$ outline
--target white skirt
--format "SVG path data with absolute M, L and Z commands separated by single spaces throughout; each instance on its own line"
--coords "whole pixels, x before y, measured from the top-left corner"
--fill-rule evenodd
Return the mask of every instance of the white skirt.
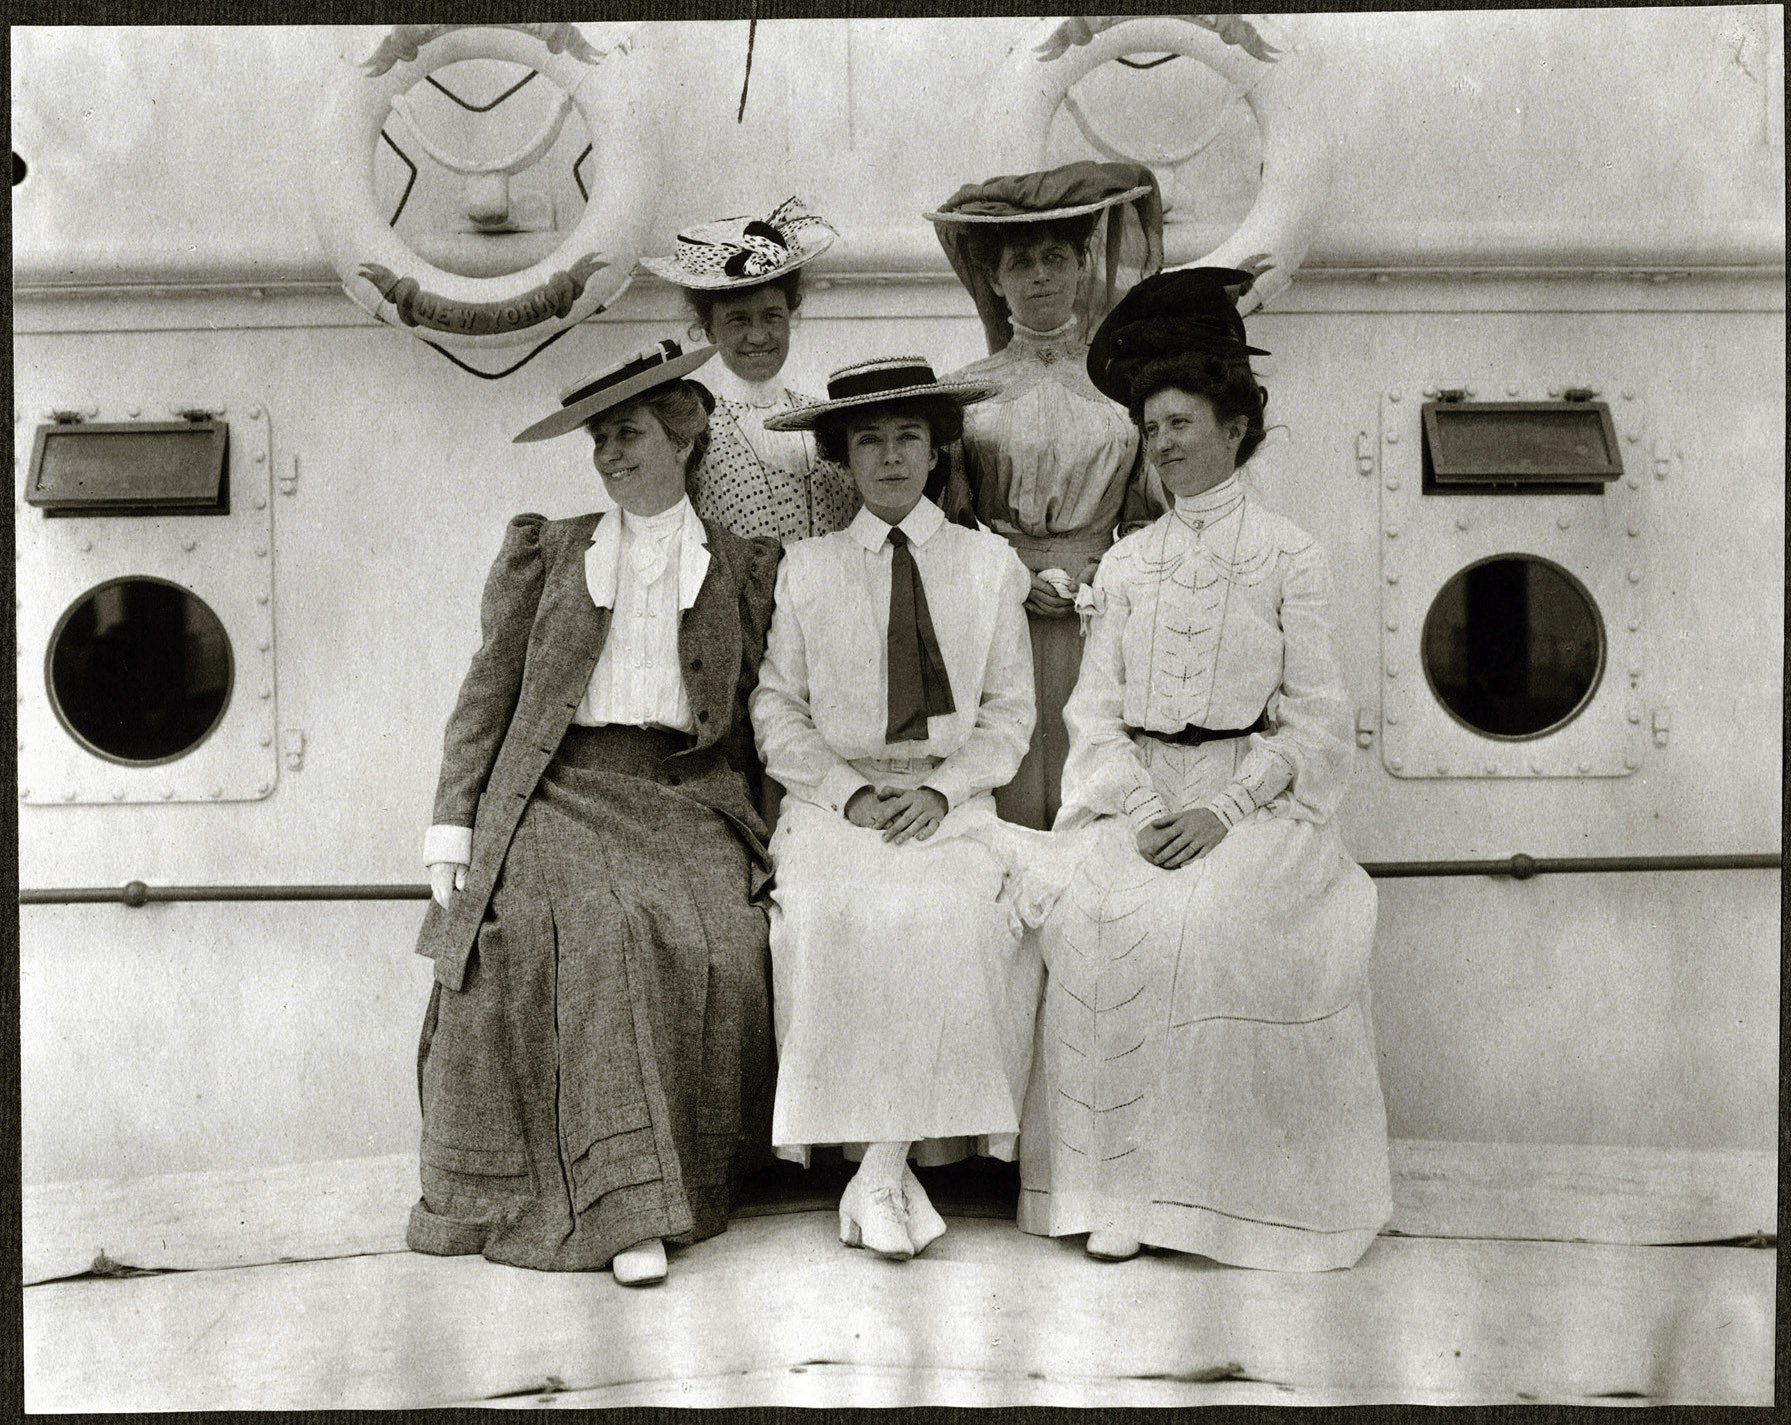
M 1041 968 L 1006 894 L 1012 845 L 986 794 L 953 808 L 931 839 L 896 845 L 824 808 L 786 796 L 770 849 L 775 869 L 770 916 L 774 1011 L 779 1060 L 772 1138 L 777 1155 L 805 1163 L 812 1145 L 913 1142 L 920 1162 L 948 1161 L 972 1149 L 1012 1160 L 1030 1059 Z

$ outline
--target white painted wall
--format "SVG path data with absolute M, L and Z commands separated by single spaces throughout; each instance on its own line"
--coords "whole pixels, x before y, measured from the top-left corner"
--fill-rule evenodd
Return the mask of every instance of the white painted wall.
M 1631 777 L 1580 781 L 1400 780 L 1364 749 L 1344 829 L 1362 859 L 1775 851 L 1780 845 L 1784 523 L 1783 135 L 1771 120 L 1778 11 L 1724 10 L 1302 17 L 1361 118 L 1313 269 L 1257 323 L 1280 431 L 1261 460 L 1260 491 L 1323 539 L 1339 571 L 1339 639 L 1357 705 L 1379 709 L 1382 472 L 1356 469 L 1357 433 L 1379 436 L 1383 392 L 1437 384 L 1591 385 L 1638 395 L 1626 423 L 1683 457 L 1646 490 L 1643 705 L 1671 710 L 1672 736 Z M 329 291 L 299 198 L 296 115 L 340 37 L 313 31 L 159 32 L 148 36 L 14 30 L 15 133 L 35 175 L 15 193 L 15 451 L 50 407 L 207 403 L 268 409 L 275 473 L 299 472 L 295 494 L 274 497 L 276 723 L 306 732 L 305 760 L 263 801 L 215 805 L 20 805 L 20 884 L 414 882 L 445 715 L 476 634 L 477 589 L 509 514 L 589 509 L 596 481 L 573 442 L 513 448 L 507 438 L 582 369 L 684 325 L 667 290 L 648 281 L 509 381 L 481 383 Z M 1778 875 L 1752 872 L 1694 876 L 1383 882 L 1375 1005 L 1392 1128 L 1405 1136 L 1767 1147 L 1775 1139 Z M 413 1053 L 429 972 L 409 951 L 419 906 L 30 907 L 21 912 L 22 1158 L 28 1181 L 403 1150 L 415 1134 Z M 745 129 L 732 128 L 744 26 L 679 26 L 650 33 L 686 106 L 667 117 L 687 162 L 668 175 L 662 226 L 800 191 L 848 230 L 805 311 L 792 372 L 814 389 L 831 365 L 878 351 L 924 351 L 945 368 L 980 354 L 978 328 L 913 213 L 969 176 L 943 156 L 1019 21 L 764 24 Z M 81 555 L 20 506 L 21 602 L 68 600 L 129 549 L 128 528 Z M 1617 231 L 1637 233 L 1628 264 L 1689 274 L 1657 283 L 1611 274 Z M 20 694 L 41 698 L 41 648 L 19 648 Z M 803 50 L 851 65 L 849 86 L 797 64 Z M 219 111 L 236 115 L 250 142 L 215 145 Z M 936 63 L 899 62 L 898 39 L 933 45 Z M 1489 251 L 1502 276 L 1472 276 L 1475 244 Z M 261 296 L 203 285 L 248 276 Z M 231 88 L 226 53 L 256 77 Z

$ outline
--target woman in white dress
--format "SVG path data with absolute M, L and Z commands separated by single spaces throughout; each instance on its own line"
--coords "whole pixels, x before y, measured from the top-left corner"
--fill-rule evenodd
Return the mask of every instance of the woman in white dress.
M 1048 976 L 1023 1124 L 1020 1227 L 1044 1235 L 1087 1234 L 1090 1255 L 1123 1260 L 1146 1243 L 1248 1266 L 1311 1271 L 1353 1265 L 1391 1214 L 1385 1119 L 1368 1016 L 1366 974 L 1377 914 L 1374 886 L 1345 853 L 1333 825 L 1352 751 L 1346 699 L 1329 633 L 1332 587 L 1327 558 L 1309 534 L 1257 502 L 1237 474 L 1263 436 L 1263 402 L 1231 296 L 1251 279 L 1226 268 L 1171 272 L 1135 288 L 1098 333 L 1089 358 L 1094 381 L 1129 406 L 1174 509 L 1110 550 L 1097 575 L 1080 679 L 1064 713 L 1071 735 L 1055 848 L 1075 870 L 1039 936 Z
M 827 250 L 836 235 L 832 227 L 792 197 L 763 218 L 734 217 L 681 230 L 671 256 L 643 259 L 643 267 L 681 288 L 695 318 L 692 332 L 717 345 L 720 361 L 707 380 L 716 398 L 709 447 L 693 479 L 693 504 L 700 517 L 717 520 L 742 537 L 770 537 L 784 542 L 845 528 L 858 509 L 859 497 L 850 476 L 838 465 L 819 457 L 807 433 L 767 427 L 768 418 L 815 402 L 783 384 L 794 319 L 802 301 L 803 265 Z
M 937 490 L 941 449 L 957 436 L 962 404 L 987 396 L 988 386 L 939 382 L 920 357 L 864 363 L 833 373 L 827 403 L 776 420 L 793 428 L 814 428 L 822 451 L 848 464 L 865 504 L 847 530 L 788 546 L 778 578 L 774 618 L 750 711 L 762 761 L 787 791 L 774 837 L 771 939 L 779 1073 L 771 1141 L 778 1155 L 806 1163 L 810 1146 L 840 1144 L 863 1159 L 840 1204 L 841 1240 L 898 1259 L 922 1250 L 945 1229 L 907 1164 L 911 1151 L 924 1165 L 978 1150 L 1013 1159 L 1038 991 L 1038 962 L 1022 952 L 1019 920 L 1007 897 L 1008 840 L 991 795 L 1018 767 L 1033 724 L 1032 676 L 1025 624 L 1026 570 L 999 536 L 948 521 L 928 492 Z
M 1155 177 L 1143 164 L 1081 162 L 1041 172 L 1003 176 L 964 186 L 926 217 L 979 312 L 990 354 L 950 378 L 992 383 L 997 394 L 967 413 L 962 448 L 966 498 L 982 521 L 1009 541 L 1032 574 L 1027 606 L 1038 718 L 1027 758 L 996 800 L 1004 819 L 1043 830 L 1053 825 L 1067 740 L 1060 710 L 1075 684 L 1082 646 L 1072 601 L 1078 586 L 1090 583 L 1125 514 L 1138 462 L 1137 434 L 1125 411 L 1096 390 L 1085 370 L 1092 331 L 1130 284 L 1157 271 L 1162 261 L 1162 213 Z M 1160 514 L 1159 505 L 1132 510 L 1133 519 Z

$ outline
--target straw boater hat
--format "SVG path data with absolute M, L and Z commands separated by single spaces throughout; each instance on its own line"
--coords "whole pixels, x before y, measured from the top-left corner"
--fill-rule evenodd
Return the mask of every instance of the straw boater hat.
M 1076 300 L 1083 333 L 1093 330 L 1127 286 L 1160 270 L 1163 260 L 1163 213 L 1157 182 L 1150 168 L 1137 163 L 1080 161 L 1048 170 L 995 177 L 959 188 L 936 210 L 922 214 L 932 224 L 954 272 L 975 301 L 991 354 L 1004 349 L 1013 338 L 1009 309 L 971 253 L 975 234 L 993 227 L 1045 222 L 1106 213 L 1095 221 L 1093 278 Z
M 834 228 L 792 196 L 764 218 L 734 217 L 701 224 L 679 231 L 676 247 L 670 257 L 642 259 L 641 265 L 654 274 L 685 289 L 720 290 L 760 285 L 778 278 L 826 251 L 837 235 Z
M 710 358 L 718 348 L 710 344 L 685 353 L 676 340 L 662 339 L 655 348 L 636 354 L 567 388 L 560 397 L 560 409 L 526 428 L 513 438 L 513 443 L 536 442 L 572 432 L 596 414 L 664 384 L 684 378 Z M 708 410 L 714 411 L 714 397 L 701 382 L 691 381 Z
M 1240 361 L 1269 352 L 1246 343 L 1244 322 L 1234 303 L 1249 290 L 1255 278 L 1250 273 L 1229 268 L 1199 267 L 1161 273 L 1136 285 L 1110 312 L 1093 337 L 1087 357 L 1088 375 L 1098 390 L 1124 405 L 1129 403 L 1132 378 L 1154 357 L 1188 354 L 1209 355 Z
M 765 428 L 786 431 L 811 430 L 828 414 L 922 397 L 942 397 L 962 407 L 986 399 L 998 389 L 991 383 L 968 381 L 939 381 L 926 359 L 912 355 L 862 362 L 835 370 L 828 380 L 828 399 L 767 418 Z

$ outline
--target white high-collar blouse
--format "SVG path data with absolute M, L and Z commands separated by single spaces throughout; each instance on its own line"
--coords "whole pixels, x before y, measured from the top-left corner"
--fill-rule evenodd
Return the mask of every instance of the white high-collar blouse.
M 1126 729 L 1171 733 L 1191 725 L 1212 729 L 1246 728 L 1266 711 L 1270 730 L 1254 734 L 1229 783 L 1203 803 L 1228 826 L 1282 796 L 1289 816 L 1322 823 L 1342 796 L 1351 743 L 1346 697 L 1329 630 L 1333 588 L 1328 559 L 1310 535 L 1253 500 L 1235 474 L 1208 492 L 1177 501 L 1174 510 L 1114 545 L 1097 572 L 1079 680 L 1063 716 L 1072 740 L 1064 771 L 1062 828 L 1102 815 L 1127 815 L 1139 826 L 1167 809 Z

